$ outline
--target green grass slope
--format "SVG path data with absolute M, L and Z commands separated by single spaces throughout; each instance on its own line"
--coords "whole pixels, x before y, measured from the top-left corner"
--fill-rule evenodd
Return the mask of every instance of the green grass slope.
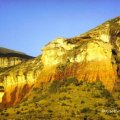
M 120 120 L 120 101 L 119 103 L 120 96 L 120 92 L 116 91 L 113 95 L 108 92 L 104 87 L 101 82 L 92 83 L 82 82 L 83 81 L 78 82 L 75 78 L 67 78 L 69 79 L 58 81 L 54 81 L 51 83 L 46 84 L 42 84 L 40 88 L 34 88 L 32 91 L 31 95 L 29 95 L 29 100 L 27 97 L 23 99 L 23 101 L 18 105 L 14 107 L 6 109 L 7 110 L 1 110 L 0 114 L 0 118 L 6 120 L 10 119 L 11 120 L 15 119 L 16 120 L 30 120 L 28 119 L 35 120 Z

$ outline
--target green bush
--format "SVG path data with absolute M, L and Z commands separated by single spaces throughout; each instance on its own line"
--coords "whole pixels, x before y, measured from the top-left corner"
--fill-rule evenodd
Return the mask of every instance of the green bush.
M 86 113 L 91 112 L 91 109 L 87 107 L 86 107 L 82 109 L 81 108 L 81 113 Z
M 95 89 L 102 90 L 104 89 L 104 86 L 101 81 L 98 80 L 98 81 L 93 85 L 97 88 Z
M 73 77 L 69 77 L 69 78 L 62 80 L 54 80 L 51 84 L 49 88 L 49 92 L 51 93 L 55 93 L 59 91 L 60 92 L 61 90 L 61 93 L 63 88 L 61 87 L 64 87 L 65 85 L 65 87 L 71 84 L 73 84 L 77 86 L 78 84 L 79 86 L 79 83 L 77 79 Z M 65 92 L 65 89 L 64 90 Z
M 52 110 L 48 110 L 49 114 L 50 113 L 54 112 Z
M 105 89 L 101 91 L 102 96 L 106 98 L 112 98 L 112 96 L 110 92 L 107 90 Z
M 116 106 L 115 101 L 113 98 L 108 98 L 108 99 L 105 105 L 107 107 L 115 107 Z
M 64 80 L 65 83 L 65 86 L 67 86 L 71 84 L 73 84 L 77 86 L 79 85 L 79 83 L 77 79 L 73 77 L 70 77 Z
M 63 106 L 67 106 L 67 104 L 65 103 L 60 104 Z
M 51 93 L 55 93 L 59 91 L 62 85 L 62 82 L 59 80 L 54 80 L 51 84 L 49 88 L 49 92 Z
M 93 98 L 101 98 L 103 96 L 99 93 L 93 92 L 92 95 Z
M 38 96 L 34 96 L 33 99 L 34 102 L 38 102 L 40 99 Z
M 82 100 L 81 99 L 81 104 L 84 104 L 86 102 Z
M 1 115 L 4 115 L 3 111 L 2 113 L 1 111 Z
M 17 111 L 16 114 L 20 114 L 20 111 Z
M 9 113 L 6 113 L 3 115 L 8 116 L 9 116 Z

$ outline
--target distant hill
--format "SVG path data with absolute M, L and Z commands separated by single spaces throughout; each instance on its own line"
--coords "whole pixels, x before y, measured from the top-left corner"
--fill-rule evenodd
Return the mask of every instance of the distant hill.
M 17 51 L 6 48 L 2 47 L 0 47 L 0 57 L 19 57 L 28 58 L 32 58 L 32 56 L 30 56 L 22 52 Z
M 4 68 L 3 70 L 4 67 L 5 69 L 11 67 L 12 67 L 21 63 L 27 60 L 34 58 L 34 57 L 28 55 L 22 52 L 17 51 L 6 48 L 0 47 L 0 70 L 1 72 L 1 67 L 3 72 Z

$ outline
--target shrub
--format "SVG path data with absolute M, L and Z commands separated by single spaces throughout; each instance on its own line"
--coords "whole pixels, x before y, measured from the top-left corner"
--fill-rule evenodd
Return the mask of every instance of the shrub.
M 52 110 L 48 110 L 49 114 L 50 113 L 54 112 Z
M 104 86 L 101 81 L 97 81 L 95 84 L 95 87 L 99 90 L 103 90 L 104 88 Z
M 82 100 L 81 103 L 82 104 L 84 104 L 86 102 Z
M 78 80 L 74 77 L 71 77 L 67 78 L 65 81 L 64 79 L 65 83 L 65 86 L 67 86 L 73 83 L 74 85 L 78 86 L 79 84 Z
M 0 113 L 1 112 L 4 110 L 0 109 Z
M 0 86 L 0 92 L 4 92 L 4 87 L 2 86 Z
M 5 113 L 5 116 L 9 116 L 9 113 Z
M 16 114 L 20 114 L 20 111 L 17 111 Z
M 34 102 L 38 102 L 40 99 L 38 96 L 34 96 L 33 99 Z
M 49 88 L 49 92 L 52 93 L 56 93 L 59 89 L 60 91 L 61 84 L 60 80 L 54 80 L 51 84 Z
M 99 93 L 94 92 L 93 94 L 92 92 L 92 97 L 97 98 L 101 98 L 103 96 Z
M 61 90 L 60 88 L 60 92 L 68 92 L 68 90 L 65 86 L 65 89 L 63 86 Z
M 75 112 L 73 110 L 71 113 L 71 117 L 75 117 Z
M 63 106 L 69 106 L 65 103 L 60 104 Z
M 79 83 L 77 79 L 73 77 L 69 77 L 69 78 L 62 80 L 54 80 L 51 84 L 49 88 L 49 92 L 54 93 L 59 92 L 57 91 L 61 92 L 59 91 L 63 92 L 61 88 L 64 86 L 66 87 L 67 86 L 73 83 L 74 84 L 77 86 L 78 84 L 79 86 Z M 64 90 L 65 92 L 65 89 Z
M 1 115 L 4 115 L 3 111 L 2 113 L 1 111 Z
M 68 100 L 72 98 L 65 96 L 64 96 L 61 98 L 59 99 L 62 100 Z
M 104 89 L 101 93 L 103 97 L 108 98 L 112 98 L 112 96 L 108 90 Z
M 20 106 L 21 105 L 17 105 L 16 107 L 15 105 L 15 108 L 19 108 Z
M 91 111 L 90 108 L 86 107 L 82 109 L 81 108 L 81 113 L 86 113 Z
M 114 99 L 113 98 L 109 98 L 106 103 L 105 106 L 110 107 L 114 107 L 116 105 Z
M 87 120 L 88 116 L 86 114 L 84 117 L 84 120 Z

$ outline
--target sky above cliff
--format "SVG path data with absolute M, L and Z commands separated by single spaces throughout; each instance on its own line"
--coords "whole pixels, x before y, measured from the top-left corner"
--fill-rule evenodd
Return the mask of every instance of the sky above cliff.
M 119 16 L 120 16 L 120 1 L 118 0 L 0 0 L 0 47 L 4 47 L 24 52 L 30 55 L 36 56 L 40 54 L 41 48 L 50 41 L 58 37 L 72 37 L 80 34 L 92 28 L 93 28 L 109 19 Z

